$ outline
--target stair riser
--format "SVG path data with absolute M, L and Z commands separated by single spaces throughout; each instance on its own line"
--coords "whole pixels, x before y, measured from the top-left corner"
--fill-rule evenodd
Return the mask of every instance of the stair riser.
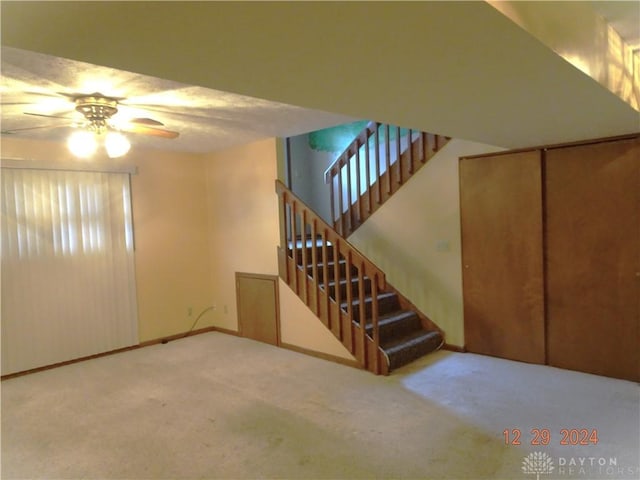
M 384 315 L 396 311 L 400 309 L 398 299 L 395 295 L 390 297 L 386 297 L 378 300 L 378 311 L 379 315 Z M 371 318 L 372 312 L 372 302 L 365 302 L 365 318 Z M 353 318 L 357 320 L 360 318 L 360 305 L 354 305 L 352 311 L 353 309 Z
M 359 293 L 359 282 L 359 280 L 352 281 L 352 287 L 351 291 L 353 296 L 357 297 Z M 348 285 L 345 283 L 341 283 L 339 288 L 341 299 L 345 299 L 347 295 L 347 290 Z M 366 279 L 364 283 L 364 289 L 365 295 L 369 295 L 371 292 L 371 280 Z M 335 285 L 330 285 L 329 290 L 331 298 L 335 299 L 336 293 L 336 289 Z
M 385 325 L 381 325 L 379 329 L 380 341 L 382 343 L 388 342 L 395 338 L 399 338 L 407 335 L 422 328 L 420 320 L 416 315 L 411 317 Z M 369 336 L 372 336 L 373 326 L 367 326 L 366 331 Z
M 390 370 L 393 370 L 410 363 L 415 360 L 436 350 L 440 345 L 442 341 L 442 337 L 439 335 L 435 335 L 430 337 L 423 342 L 418 343 L 417 345 L 413 345 L 399 352 L 396 352 L 389 355 Z
M 346 278 L 346 263 L 340 263 L 339 266 L 339 270 L 338 272 L 340 279 Z M 335 264 L 328 264 L 328 275 L 329 281 L 333 281 L 335 272 Z M 324 268 L 322 264 L 318 264 L 317 268 L 319 281 L 322 283 L 324 273 L 323 275 Z M 307 265 L 307 274 L 312 276 L 313 269 L 312 265 Z M 357 269 L 354 265 L 351 272 L 354 277 L 357 276 Z
M 303 249 L 296 249 L 297 261 L 298 266 L 303 264 Z M 316 258 L 319 263 L 323 260 L 323 251 L 321 247 L 317 247 L 316 252 Z M 309 265 L 312 264 L 312 248 L 307 248 L 307 262 Z M 332 261 L 334 256 L 332 248 L 327 248 L 327 257 L 328 261 Z M 289 256 L 292 257 L 292 251 L 290 248 L 289 252 Z

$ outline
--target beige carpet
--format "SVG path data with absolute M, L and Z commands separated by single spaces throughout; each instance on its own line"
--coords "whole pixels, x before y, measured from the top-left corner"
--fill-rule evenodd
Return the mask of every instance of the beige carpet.
M 634 383 L 469 354 L 439 352 L 385 377 L 224 334 L 209 333 L 177 341 L 92 360 L 2 382 L 2 478 L 130 479 L 253 478 L 417 478 L 469 479 L 490 478 L 543 480 L 573 478 L 640 479 L 640 389 Z M 584 446 L 560 445 L 562 428 L 598 430 L 598 443 Z M 549 445 L 531 445 L 531 428 L 550 429 Z M 504 430 L 517 428 L 522 431 L 521 445 L 505 445 Z

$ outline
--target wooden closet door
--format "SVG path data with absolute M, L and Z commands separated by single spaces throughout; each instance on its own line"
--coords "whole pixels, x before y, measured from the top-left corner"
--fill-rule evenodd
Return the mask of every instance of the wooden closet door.
M 241 336 L 276 346 L 280 345 L 280 334 L 278 296 L 278 276 L 236 272 L 236 282 L 239 332 Z
M 548 363 L 554 366 L 636 381 L 640 380 L 640 217 L 640 139 L 629 140 L 555 149 L 546 153 L 547 257 L 548 343 Z
M 462 232 L 464 317 L 465 346 L 468 351 L 532 363 L 545 363 L 544 326 L 541 161 L 539 152 L 534 151 L 460 160 L 461 216 Z

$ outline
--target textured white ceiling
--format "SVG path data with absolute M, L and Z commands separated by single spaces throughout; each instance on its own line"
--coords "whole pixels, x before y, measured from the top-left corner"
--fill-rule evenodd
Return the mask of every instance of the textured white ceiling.
M 179 132 L 181 136 L 172 140 L 138 134 L 129 134 L 133 145 L 198 153 L 210 152 L 268 137 L 287 137 L 354 120 L 349 117 L 294 106 L 190 85 L 14 48 L 3 47 L 1 54 L 1 126 L 3 131 L 44 126 L 61 127 L 17 131 L 11 136 L 52 140 L 64 140 L 71 131 L 67 120 L 26 115 L 25 112 L 74 118 L 80 114 L 74 111 L 74 103 L 66 94 L 99 92 L 109 97 L 124 97 L 113 120 L 129 118 L 152 118 L 163 123 L 166 129 Z

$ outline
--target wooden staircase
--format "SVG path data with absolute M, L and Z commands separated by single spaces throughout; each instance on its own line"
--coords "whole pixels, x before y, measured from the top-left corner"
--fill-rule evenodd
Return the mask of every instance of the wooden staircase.
M 440 347 L 443 343 L 443 332 L 428 318 L 416 309 L 414 305 L 387 283 L 383 272 L 364 256 L 331 226 L 322 219 L 281 183 L 277 180 L 276 189 L 279 198 L 280 222 L 280 245 L 278 249 L 279 271 L 280 276 L 354 356 L 362 367 L 377 374 L 386 374 Z
M 331 186 L 331 224 L 346 239 L 353 232 L 383 204 L 450 140 L 450 137 L 407 129 L 371 121 L 336 160 L 325 170 L 325 182 Z

